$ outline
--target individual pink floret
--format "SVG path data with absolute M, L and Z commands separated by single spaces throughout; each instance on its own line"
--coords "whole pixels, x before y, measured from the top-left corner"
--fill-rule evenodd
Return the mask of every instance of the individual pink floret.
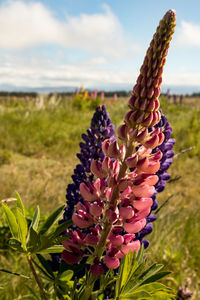
M 144 228 L 146 224 L 146 220 L 145 218 L 138 221 L 135 221 L 134 217 L 132 221 L 126 220 L 128 221 L 124 222 L 124 225 L 123 226 L 125 231 L 129 233 L 136 233 L 140 231 Z

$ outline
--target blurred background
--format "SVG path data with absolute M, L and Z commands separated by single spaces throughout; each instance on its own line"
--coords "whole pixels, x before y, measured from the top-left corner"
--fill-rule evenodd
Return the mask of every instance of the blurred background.
M 168 1 L 111 1 L 45 0 L 43 1 L 0 1 L 0 200 L 14 197 L 14 192 L 18 191 L 27 207 L 27 215 L 32 216 L 36 205 L 40 205 L 43 218 L 59 205 L 65 203 L 66 186 L 72 181 L 71 176 L 78 161 L 76 154 L 79 150 L 81 134 L 88 129 L 95 109 L 98 105 L 105 105 L 116 128 L 122 123 L 132 88 L 136 80 L 148 46 L 159 22 L 168 9 L 174 8 L 177 12 L 177 26 L 169 51 L 163 77 L 162 93 L 160 98 L 161 108 L 173 128 L 173 136 L 176 140 L 174 161 L 169 171 L 171 177 L 164 191 L 158 195 L 159 208 L 158 219 L 150 236 L 150 245 L 146 252 L 149 263 L 158 262 L 166 265 L 166 269 L 173 272 L 164 281 L 178 293 L 177 299 L 200 299 L 200 233 L 199 229 L 200 221 L 200 47 L 200 1 L 185 2 L 180 0 Z M 15 257 L 7 247 L 8 227 L 0 209 L 0 299 L 39 299 L 38 291 L 33 282 L 20 277 L 1 272 L 2 269 L 29 275 L 29 268 L 22 262 L 21 256 Z
M 200 68 L 199 50 L 200 46 L 200 21 L 199 16 L 200 4 L 198 0 L 186 1 L 177 0 L 173 1 L 136 1 L 126 0 L 123 4 L 120 0 L 112 1 L 71 0 L 45 1 L 0 1 L 0 90 L 31 90 L 43 92 L 54 91 L 70 91 L 82 85 L 88 88 L 94 88 L 110 90 L 130 90 L 136 78 L 146 50 L 160 19 L 168 9 L 173 8 L 177 11 L 177 26 L 172 45 L 168 57 L 164 75 L 163 92 L 169 88 L 174 93 L 188 93 L 199 92 Z

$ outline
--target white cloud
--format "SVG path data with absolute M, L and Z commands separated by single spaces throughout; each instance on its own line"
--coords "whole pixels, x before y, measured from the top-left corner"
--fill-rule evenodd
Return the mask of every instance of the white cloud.
M 182 67 L 174 72 L 170 71 L 164 72 L 163 80 L 163 84 L 165 85 L 172 86 L 184 86 L 182 87 L 188 86 L 195 87 L 199 86 L 200 80 L 200 72 L 192 72 L 187 70 L 187 68 L 183 67 Z
M 34 57 L 30 58 L 7 55 L 5 56 L 0 56 L 0 83 L 2 86 L 7 85 L 12 85 L 18 87 L 68 87 L 66 86 L 74 87 L 83 85 L 88 88 L 96 87 L 121 89 L 129 87 L 130 89 L 135 83 L 139 72 L 121 71 L 109 67 L 109 70 L 105 64 L 103 69 L 102 66 L 103 59 L 100 56 L 84 62 L 71 63 L 55 62 L 43 57 Z M 200 78 L 200 72 L 190 72 L 184 68 L 180 68 L 175 73 L 170 70 L 165 70 L 163 78 L 163 85 L 174 86 L 189 86 L 194 87 L 199 86 Z
M 182 20 L 181 25 L 177 32 L 177 42 L 180 46 L 191 47 L 200 47 L 200 24 L 194 24 L 190 22 L 184 21 L 183 22 Z
M 27 61 L 26 58 L 18 58 L 10 56 L 0 58 L 0 79 L 1 85 L 13 85 L 17 87 L 52 87 L 79 86 L 83 85 L 86 87 L 93 87 L 102 86 L 107 87 L 115 85 L 120 87 L 122 86 L 133 85 L 136 79 L 137 74 L 133 72 L 111 70 L 99 69 L 97 63 L 96 65 L 92 64 L 90 60 L 88 62 L 63 64 L 58 64 L 43 58 L 33 58 Z
M 61 21 L 54 16 L 52 11 L 39 2 L 8 1 L 0 6 L 0 48 L 18 49 L 20 50 L 24 48 L 47 44 L 54 44 L 63 46 L 69 48 L 77 48 L 86 50 L 93 53 L 106 55 L 115 57 L 124 56 L 124 57 L 139 48 L 125 36 L 123 29 L 118 19 L 113 13 L 107 5 L 103 5 L 104 12 L 89 15 L 85 14 L 81 14 L 78 16 L 67 16 L 65 21 Z

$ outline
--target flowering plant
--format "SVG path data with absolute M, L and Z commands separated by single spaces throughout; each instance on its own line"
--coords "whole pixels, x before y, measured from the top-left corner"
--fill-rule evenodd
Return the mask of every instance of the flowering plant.
M 161 192 L 170 176 L 166 172 L 172 161 L 174 140 L 170 138 L 172 129 L 166 118 L 159 109 L 159 98 L 163 69 L 171 39 L 174 31 L 176 14 L 173 10 L 169 10 L 160 22 L 148 49 L 129 103 L 130 110 L 126 113 L 123 124 L 118 127 L 117 134 L 119 141 L 114 136 L 114 128 L 104 106 L 97 108 L 91 123 L 91 128 L 82 137 L 85 143 L 80 142 L 81 152 L 77 155 L 81 163 L 74 169 L 73 182 L 67 189 L 67 204 L 63 217 L 56 229 L 49 233 L 50 228 L 62 211 L 63 207 L 56 210 L 38 231 L 39 213 L 38 209 L 28 229 L 22 202 L 18 196 L 18 212 L 16 216 L 12 215 L 7 206 L 3 205 L 11 230 L 13 237 L 10 244 L 13 248 L 26 254 L 31 268 L 44 298 L 48 299 L 45 290 L 35 272 L 31 257 L 35 253 L 41 265 L 40 269 L 50 281 L 54 283 L 54 294 L 61 299 L 104 299 L 108 297 L 114 299 L 144 299 L 156 297 L 156 299 L 174 299 L 171 290 L 156 281 L 169 273 L 161 270 L 163 266 L 156 264 L 145 270 L 144 248 L 148 247 L 149 241 L 143 238 L 152 231 L 152 223 L 157 217 L 151 212 L 157 208 L 156 193 Z M 54 253 L 51 261 L 46 261 L 40 253 Z

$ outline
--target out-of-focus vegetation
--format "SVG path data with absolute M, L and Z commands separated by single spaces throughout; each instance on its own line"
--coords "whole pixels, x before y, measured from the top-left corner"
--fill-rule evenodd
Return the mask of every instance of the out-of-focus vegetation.
M 76 154 L 79 150 L 79 143 L 81 139 L 81 135 L 89 126 L 94 110 L 94 106 L 100 103 L 94 103 L 81 107 L 77 105 L 76 100 L 67 95 L 54 95 L 33 97 L 0 97 L 0 200 L 12 197 L 17 190 L 21 195 L 30 215 L 32 215 L 34 207 L 39 204 L 44 215 L 52 211 L 61 204 L 65 203 L 65 188 L 71 181 L 70 177 L 77 162 Z M 182 104 L 174 104 L 172 99 L 163 96 L 161 100 L 161 108 L 166 115 L 174 130 L 173 136 L 176 140 L 175 149 L 176 155 L 170 171 L 172 177 L 165 190 L 158 197 L 160 205 L 171 197 L 158 213 L 158 219 L 154 224 L 154 229 L 150 237 L 150 246 L 146 252 L 150 263 L 156 261 L 165 264 L 167 269 L 172 270 L 173 274 L 164 281 L 177 289 L 182 285 L 189 284 L 189 288 L 193 293 L 193 299 L 200 299 L 200 253 L 199 249 L 200 239 L 200 187 L 199 183 L 200 177 L 200 97 L 185 97 Z M 38 292 L 33 280 L 9 274 L 4 272 L 0 272 L 1 279 L 0 288 L 0 299 L 37 299 Z M 4 218 L 0 214 L 0 268 L 29 276 L 30 272 L 27 266 L 21 262 L 20 256 L 16 257 L 7 248 L 3 234 L 8 231 Z M 113 122 L 117 128 L 127 110 L 128 97 L 121 97 L 117 100 L 106 98 L 100 102 L 105 104 Z M 29 291 L 30 287 L 36 292 L 35 296 Z

